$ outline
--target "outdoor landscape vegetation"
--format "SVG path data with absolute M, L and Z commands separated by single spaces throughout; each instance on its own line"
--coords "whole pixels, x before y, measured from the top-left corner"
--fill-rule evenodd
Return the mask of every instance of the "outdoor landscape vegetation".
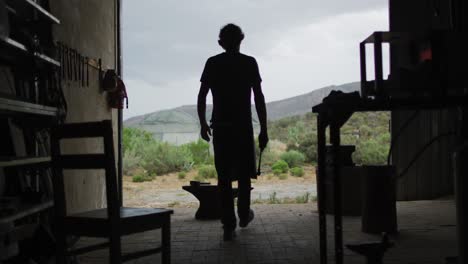
M 179 180 L 185 180 L 189 172 L 196 171 L 195 177 L 189 180 L 203 181 L 216 178 L 216 171 L 214 165 L 214 159 L 210 151 L 210 145 L 201 139 L 197 141 L 179 146 L 154 139 L 151 133 L 137 128 L 125 127 L 123 135 L 123 157 L 124 174 L 132 178 L 132 182 L 139 182 L 150 181 L 156 178 L 172 173 L 177 173 Z M 314 166 L 317 161 L 316 142 L 317 138 L 316 131 L 316 116 L 311 113 L 284 118 L 268 122 L 270 142 L 263 154 L 262 169 L 269 178 L 276 177 L 282 181 L 290 177 L 304 177 L 304 166 Z M 388 112 L 380 113 L 357 113 L 344 125 L 341 131 L 343 145 L 353 145 L 357 147 L 352 160 L 357 164 L 367 164 L 378 165 L 386 163 L 390 144 L 389 123 L 390 117 Z

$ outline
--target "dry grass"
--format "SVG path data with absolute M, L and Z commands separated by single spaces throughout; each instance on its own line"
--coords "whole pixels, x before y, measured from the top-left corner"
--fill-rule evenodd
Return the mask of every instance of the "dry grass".
M 197 170 L 192 170 L 186 173 L 185 179 L 179 179 L 178 173 L 173 173 L 155 177 L 154 180 L 145 182 L 133 182 L 131 176 L 125 176 L 123 180 L 124 198 L 124 203 L 128 206 L 155 207 L 161 206 L 184 207 L 189 207 L 198 206 L 196 200 L 192 203 L 187 203 L 177 202 L 176 199 L 189 194 L 182 190 L 182 186 L 186 185 L 197 176 L 198 172 Z M 279 177 L 275 176 L 271 173 L 264 173 L 255 180 L 251 180 L 254 188 L 261 186 L 280 186 L 285 183 L 306 184 L 315 184 L 315 168 L 311 166 L 305 166 L 304 171 L 305 173 L 303 177 L 295 177 L 290 175 L 285 179 L 281 180 Z M 174 197 L 174 201 L 169 204 L 161 204 L 157 202 L 157 195 L 161 196 L 162 195 Z M 217 184 L 217 179 L 206 179 L 205 182 L 209 182 L 212 184 Z M 234 182 L 234 187 L 237 185 Z

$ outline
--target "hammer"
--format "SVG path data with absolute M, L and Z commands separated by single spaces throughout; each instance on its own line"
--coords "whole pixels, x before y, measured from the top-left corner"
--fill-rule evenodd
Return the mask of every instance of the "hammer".
M 263 150 L 261 150 L 260 153 L 259 158 L 259 162 L 257 172 L 257 176 L 260 176 L 261 174 L 261 168 L 262 158 Z

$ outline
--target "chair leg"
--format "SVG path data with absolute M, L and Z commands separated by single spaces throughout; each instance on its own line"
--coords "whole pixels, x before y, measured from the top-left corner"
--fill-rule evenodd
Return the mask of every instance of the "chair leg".
M 109 255 L 110 264 L 118 264 L 122 263 L 121 256 L 121 239 L 120 234 L 111 234 L 110 239 Z
M 165 264 L 170 264 L 171 262 L 171 245 L 170 216 L 168 216 L 168 218 L 165 222 L 162 227 L 162 263 Z

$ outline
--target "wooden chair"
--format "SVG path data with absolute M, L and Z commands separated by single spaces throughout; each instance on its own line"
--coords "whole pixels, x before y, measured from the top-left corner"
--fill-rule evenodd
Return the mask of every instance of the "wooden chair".
M 67 256 L 76 255 L 91 251 L 109 247 L 111 264 L 115 264 L 156 253 L 161 252 L 163 263 L 170 263 L 170 216 L 174 211 L 166 209 L 131 208 L 121 207 L 117 181 L 112 125 L 110 119 L 101 122 L 66 124 L 53 128 L 51 134 L 51 142 L 52 164 L 54 171 L 53 183 L 56 214 L 56 219 L 55 223 L 57 244 L 57 263 L 67 263 Z M 67 215 L 66 200 L 63 173 L 67 169 L 80 169 L 84 170 L 95 169 L 105 169 L 107 208 L 99 209 L 71 215 Z M 121 252 L 121 236 L 162 228 L 162 245 L 155 249 L 145 250 L 124 255 Z M 104 144 L 104 154 L 61 154 L 60 143 L 61 139 L 71 139 L 74 138 L 103 138 Z M 72 250 L 67 247 L 67 236 L 83 236 L 87 237 L 108 238 L 107 242 Z

